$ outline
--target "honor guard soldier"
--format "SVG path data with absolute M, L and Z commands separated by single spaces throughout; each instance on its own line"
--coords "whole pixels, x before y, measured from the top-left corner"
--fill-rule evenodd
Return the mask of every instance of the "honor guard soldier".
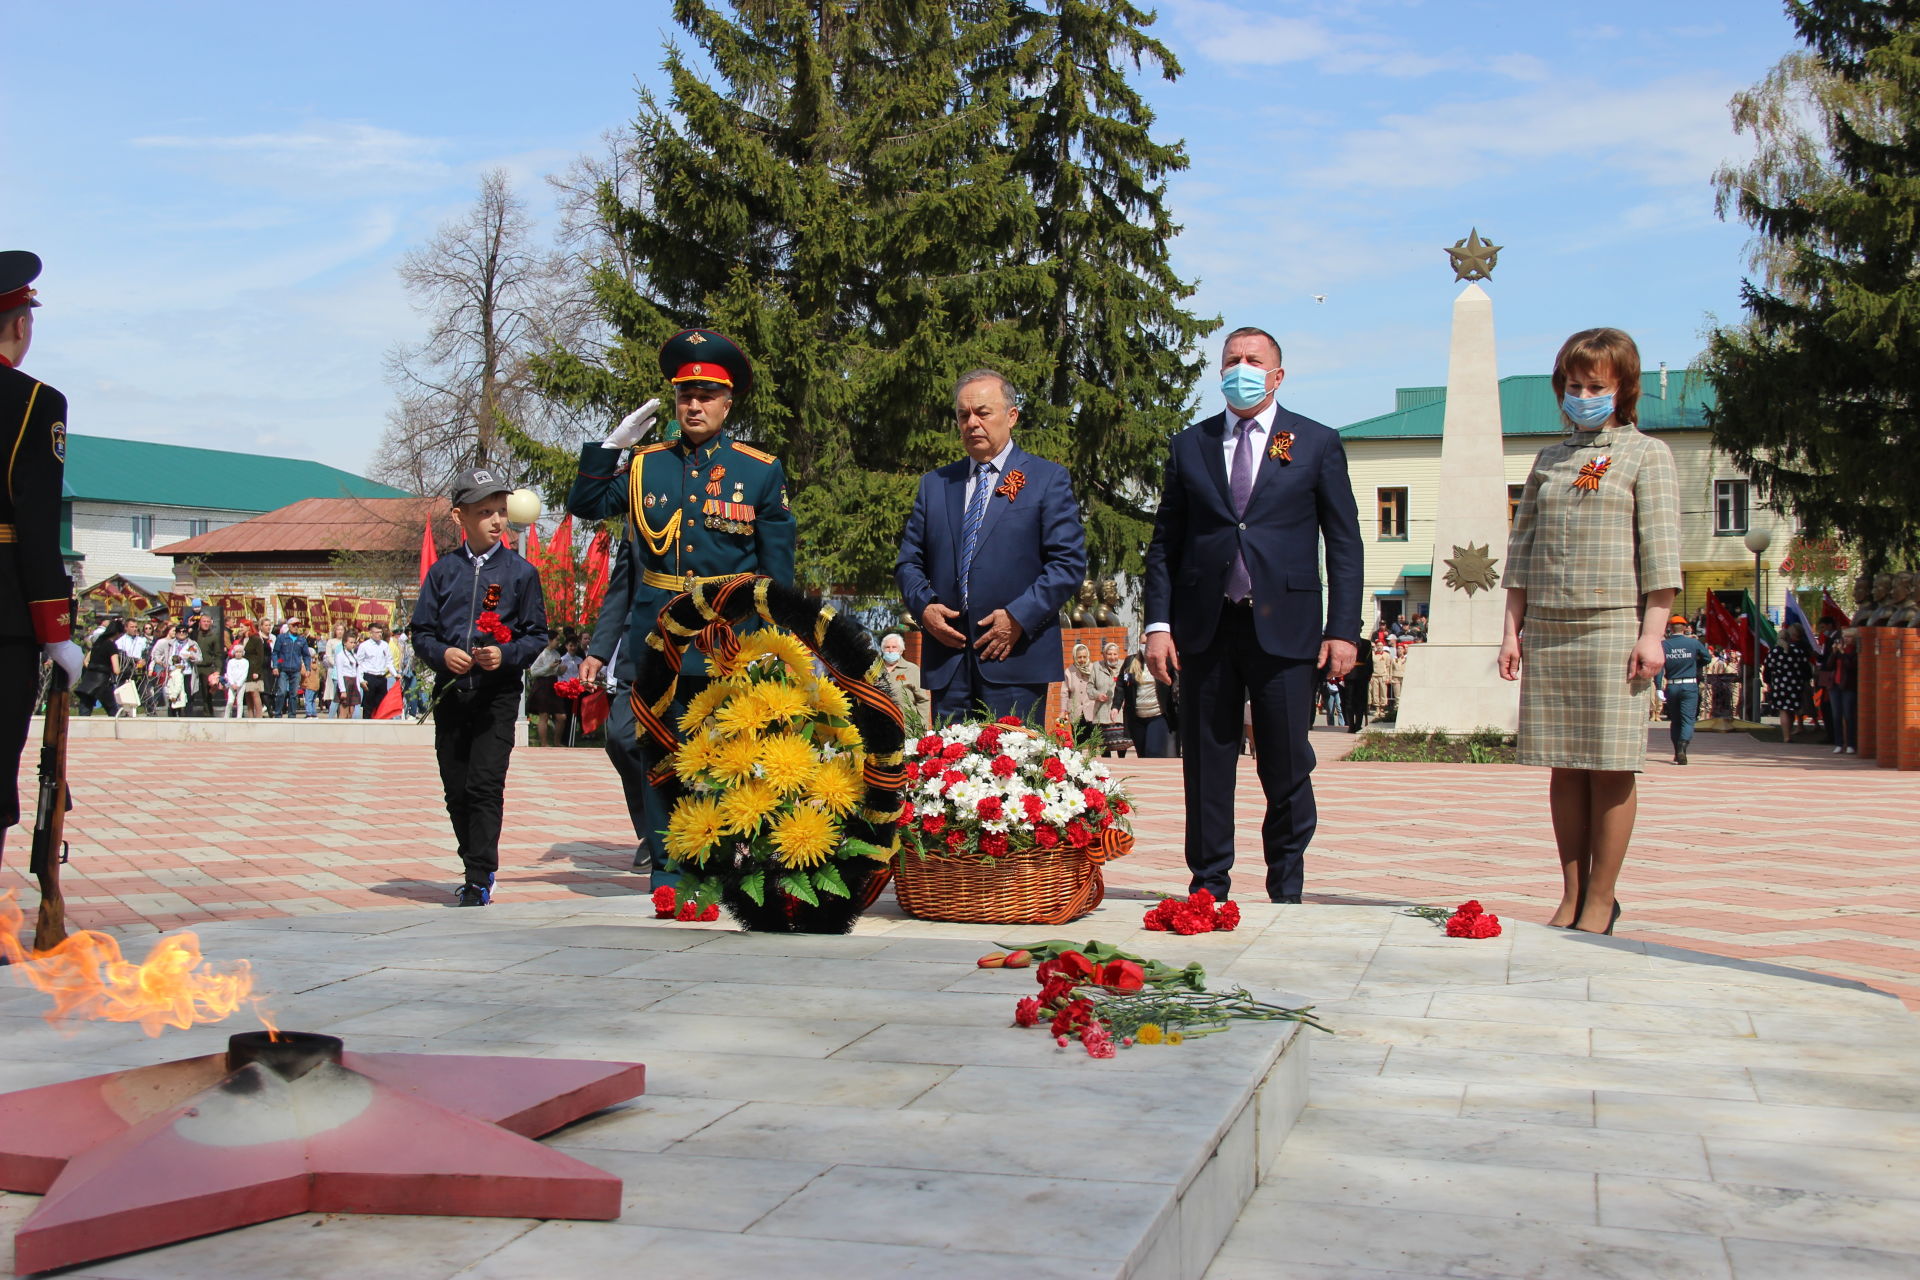
M 36 290 L 31 285 L 42 269 L 39 257 L 24 251 L 0 251 L 0 429 L 4 429 L 6 477 L 0 512 L 0 766 L 5 772 L 0 788 L 0 850 L 4 850 L 5 831 L 19 821 L 18 767 L 38 695 L 39 662 L 43 652 L 61 667 L 70 688 L 81 673 L 81 650 L 71 641 L 72 587 L 61 554 L 60 512 L 67 433 L 64 395 L 18 369 L 32 341 Z
M 594 679 L 613 643 L 606 641 L 607 625 L 622 627 L 613 673 L 623 686 L 630 685 L 660 612 L 674 596 L 705 582 L 753 572 L 790 584 L 794 571 L 795 529 L 782 464 L 771 455 L 733 439 L 725 425 L 736 400 L 752 391 L 751 361 L 728 337 L 709 329 L 689 329 L 672 336 L 660 350 L 660 369 L 674 389 L 674 415 L 681 431 L 677 439 L 640 448 L 623 469 L 621 454 L 641 441 L 652 425 L 658 401 L 651 401 L 622 421 L 606 442 L 582 446 L 577 478 L 566 504 L 571 515 L 590 521 L 624 517 L 624 558 L 611 585 L 583 678 Z M 655 883 L 669 882 L 660 835 L 669 816 L 647 783 L 629 698 L 612 698 L 608 726 L 608 751 L 620 775 L 641 846 L 636 852 L 635 869 L 655 869 Z M 705 682 L 698 653 L 689 651 L 678 689 L 683 701 Z M 624 602 L 623 619 L 610 616 Z

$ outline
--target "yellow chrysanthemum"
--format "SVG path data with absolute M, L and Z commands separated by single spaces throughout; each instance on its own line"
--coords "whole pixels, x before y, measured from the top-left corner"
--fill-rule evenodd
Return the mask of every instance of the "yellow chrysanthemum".
M 817 768 L 806 792 L 807 800 L 836 817 L 844 816 L 857 807 L 864 794 L 864 784 L 845 756 Z
M 837 846 L 839 839 L 839 826 L 826 814 L 809 806 L 802 805 L 795 808 L 774 824 L 772 839 L 782 863 L 791 868 L 804 868 L 824 863 Z
M 1159 1025 L 1152 1023 L 1145 1023 L 1138 1028 L 1135 1038 L 1138 1043 L 1144 1045 L 1156 1045 L 1161 1043 L 1165 1037 L 1163 1030 Z
M 721 739 L 711 750 L 706 768 L 722 782 L 739 782 L 753 776 L 755 767 L 760 761 L 762 748 L 761 741 L 748 735 Z
M 685 712 L 679 720 L 679 726 L 683 732 L 691 732 L 710 716 L 729 696 L 731 689 L 726 682 L 714 682 L 706 686 L 691 699 Z
M 1165 1039 L 1165 1043 L 1169 1045 L 1178 1045 L 1182 1043 L 1184 1039 L 1183 1033 L 1176 1031 L 1167 1033 Z
M 800 688 L 778 681 L 768 681 L 758 686 L 755 696 L 759 699 L 768 714 L 770 721 L 781 723 L 809 714 L 809 698 Z
M 677 861 L 701 864 L 707 859 L 713 846 L 724 834 L 720 806 L 712 799 L 684 797 L 677 803 L 669 821 L 664 840 L 667 853 Z
M 796 678 L 806 678 L 812 674 L 814 661 L 813 654 L 801 640 L 789 632 L 773 628 L 763 628 L 753 634 L 750 640 L 758 654 L 778 658 Z
M 816 681 L 810 692 L 812 704 L 821 715 L 838 719 L 846 719 L 851 715 L 852 709 L 849 700 L 842 690 L 830 680 Z
M 818 768 L 811 744 L 796 734 L 783 733 L 761 739 L 759 759 L 762 778 L 782 795 L 791 795 L 807 787 Z
M 769 724 L 772 717 L 758 690 L 736 694 L 716 713 L 714 723 L 724 733 L 731 735 L 756 735 Z
M 696 732 L 674 752 L 673 765 L 676 773 L 683 779 L 689 778 L 709 767 L 715 743 L 705 732 Z
M 860 746 L 862 741 L 860 731 L 854 726 L 849 724 L 834 726 L 828 726 L 833 739 L 843 746 L 856 747 Z
M 727 834 L 751 835 L 758 831 L 764 820 L 780 806 L 780 797 L 765 781 L 754 779 L 735 786 L 726 791 L 719 801 L 719 811 Z

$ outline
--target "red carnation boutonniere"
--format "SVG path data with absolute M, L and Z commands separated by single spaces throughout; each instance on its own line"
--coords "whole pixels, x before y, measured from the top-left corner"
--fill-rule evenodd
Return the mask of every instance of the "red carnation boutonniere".
M 1598 489 L 1600 481 L 1610 466 L 1610 456 L 1602 456 L 1583 465 L 1572 484 L 1573 488 L 1594 491 Z
M 1023 472 L 1016 470 L 1009 472 L 1001 484 L 996 488 L 995 493 L 1005 497 L 1010 503 L 1024 487 L 1026 482 Z
M 1283 465 L 1291 462 L 1291 449 L 1295 438 L 1293 433 L 1286 431 L 1276 431 L 1267 453 L 1270 458 L 1278 459 Z
M 474 630 L 477 634 L 489 637 L 501 644 L 509 642 L 512 638 L 511 630 L 503 624 L 497 612 L 489 610 L 482 613 L 475 619 Z

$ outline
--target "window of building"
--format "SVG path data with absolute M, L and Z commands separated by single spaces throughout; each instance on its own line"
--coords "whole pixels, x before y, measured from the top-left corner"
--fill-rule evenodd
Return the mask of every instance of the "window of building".
M 135 549 L 150 550 L 153 544 L 153 517 L 149 515 L 138 515 L 131 517 L 132 529 L 132 544 Z
M 210 520 L 205 518 L 189 519 L 188 537 L 196 537 L 206 534 L 210 528 Z
M 1508 503 L 1509 529 L 1513 527 L 1517 519 L 1517 512 L 1523 496 L 1525 487 L 1523 484 L 1510 484 L 1507 491 Z
M 1749 530 L 1749 482 L 1745 480 L 1720 480 L 1715 482 L 1715 532 L 1719 535 L 1744 535 Z
M 1378 511 L 1378 539 L 1384 541 L 1405 541 L 1408 537 L 1407 525 L 1408 489 L 1400 488 L 1381 488 L 1377 490 Z

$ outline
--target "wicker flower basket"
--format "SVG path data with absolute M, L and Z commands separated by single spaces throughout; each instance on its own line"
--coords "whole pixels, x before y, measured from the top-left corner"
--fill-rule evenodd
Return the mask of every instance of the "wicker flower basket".
M 1105 895 L 1101 866 L 1082 851 L 1014 852 L 987 864 L 973 856 L 954 858 L 920 855 L 904 849 L 895 860 L 894 889 L 902 910 L 918 918 L 954 922 L 1002 924 L 1063 924 L 1085 915 L 1099 905 Z

